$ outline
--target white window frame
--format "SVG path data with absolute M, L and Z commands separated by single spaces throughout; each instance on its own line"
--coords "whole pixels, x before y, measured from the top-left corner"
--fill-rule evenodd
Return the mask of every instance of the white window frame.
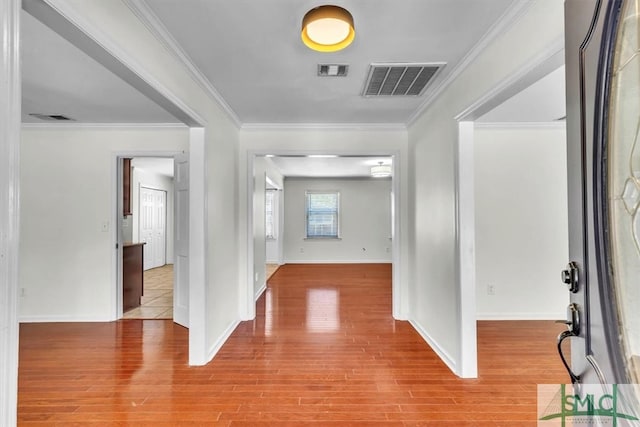
M 334 190 L 307 190 L 305 193 L 305 240 L 341 240 L 341 196 L 340 191 Z M 336 217 L 336 235 L 308 235 L 309 227 L 309 204 L 310 196 L 315 194 L 334 194 L 337 196 Z

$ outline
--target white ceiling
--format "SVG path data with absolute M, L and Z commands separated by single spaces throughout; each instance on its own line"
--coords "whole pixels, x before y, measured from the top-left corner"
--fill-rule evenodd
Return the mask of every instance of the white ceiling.
M 335 53 L 321 53 L 310 50 L 300 40 L 300 23 L 303 15 L 318 3 L 310 0 L 189 0 L 188 7 L 180 0 L 125 0 L 130 6 L 138 8 L 174 41 L 196 67 L 212 90 L 220 94 L 240 124 L 368 124 L 406 124 L 421 107 L 427 97 L 453 70 L 509 8 L 515 0 L 343 0 L 338 3 L 349 10 L 355 18 L 356 40 L 345 50 Z M 146 100 L 144 96 L 27 14 L 23 14 L 23 89 L 25 113 L 64 114 L 82 123 L 143 123 L 176 122 L 175 118 L 161 108 Z M 447 64 L 420 97 L 361 97 L 361 93 L 370 64 L 387 62 L 443 62 Z M 317 66 L 321 63 L 349 64 L 349 75 L 345 77 L 317 77 Z M 39 121 L 25 115 L 24 121 Z M 30 5 L 41 0 L 29 0 Z
M 318 3 L 310 0 L 190 0 L 188 6 L 180 0 L 125 0 L 131 7 L 138 8 L 194 65 L 212 91 L 220 95 L 240 124 L 406 124 L 420 109 L 429 95 L 454 69 L 508 9 L 515 0 L 340 0 L 339 4 L 351 11 L 355 21 L 356 39 L 346 50 L 335 53 L 312 52 L 301 43 L 299 34 L 301 17 Z M 24 11 L 22 15 L 23 123 L 44 123 L 28 113 L 61 114 L 73 118 L 76 123 L 180 123 L 178 119 L 62 37 Z M 360 96 L 371 62 L 443 62 L 447 64 L 420 97 L 368 98 Z M 552 121 L 564 116 L 564 84 L 559 70 L 487 114 L 479 121 Z M 367 176 L 372 158 L 311 159 L 307 158 L 274 158 L 273 160 L 286 176 Z M 317 66 L 321 63 L 349 64 L 348 77 L 317 77 Z M 28 0 L 32 4 L 41 0 Z

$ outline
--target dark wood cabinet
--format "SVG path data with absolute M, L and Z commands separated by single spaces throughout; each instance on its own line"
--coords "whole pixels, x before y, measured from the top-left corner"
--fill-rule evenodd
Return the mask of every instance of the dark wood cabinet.
M 123 175 L 122 179 L 123 187 L 123 216 L 128 216 L 132 214 L 131 211 L 131 158 L 123 158 Z
M 140 306 L 143 293 L 143 257 L 144 243 L 137 243 L 133 244 L 125 244 L 123 247 L 123 313 L 136 307 Z

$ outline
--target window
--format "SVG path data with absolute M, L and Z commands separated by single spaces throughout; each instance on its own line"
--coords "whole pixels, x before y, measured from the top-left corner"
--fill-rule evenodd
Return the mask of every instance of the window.
M 339 238 L 339 208 L 340 196 L 339 192 L 306 191 L 306 238 Z
M 276 231 L 276 213 L 275 215 L 276 206 L 275 208 L 277 197 L 276 199 L 277 190 L 273 189 L 267 189 L 265 196 L 265 223 L 266 239 L 276 239 L 277 234 Z

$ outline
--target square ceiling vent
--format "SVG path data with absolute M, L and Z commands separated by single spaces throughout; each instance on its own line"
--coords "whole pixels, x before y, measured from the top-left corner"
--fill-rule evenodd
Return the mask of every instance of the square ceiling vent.
M 433 80 L 440 70 L 444 67 L 445 63 L 383 63 L 381 64 L 371 64 L 365 86 L 362 95 L 366 97 L 381 96 L 418 96 L 422 94 L 429 83 Z

